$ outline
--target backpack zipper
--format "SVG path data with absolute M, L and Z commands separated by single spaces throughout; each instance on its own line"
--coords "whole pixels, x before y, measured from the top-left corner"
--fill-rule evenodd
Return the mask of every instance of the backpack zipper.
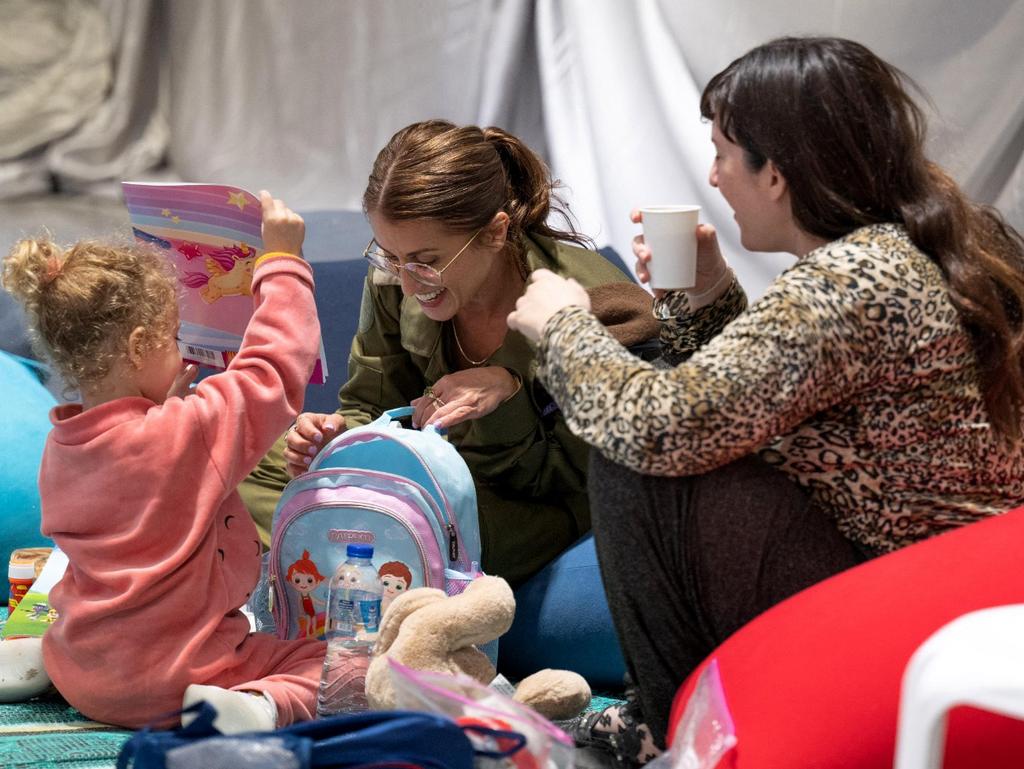
M 424 459 L 420 452 L 413 447 L 403 443 L 404 447 L 417 459 L 445 504 L 437 506 L 442 515 L 441 525 L 447 529 L 449 537 L 448 549 L 449 559 L 452 566 L 463 566 L 465 571 L 470 568 L 470 564 L 458 564 L 461 547 L 461 536 L 452 519 L 451 508 L 448 498 L 429 465 Z M 383 440 L 395 439 L 393 435 L 387 432 L 371 432 L 367 431 L 358 435 L 356 440 L 351 442 L 339 441 L 335 450 L 340 450 L 347 446 L 364 442 L 373 437 Z M 433 499 L 433 494 L 423 488 L 427 496 Z M 363 468 L 363 472 L 375 472 L 372 470 Z M 328 469 L 343 470 L 342 466 Z M 419 486 L 403 476 L 404 480 Z
M 448 537 L 448 551 L 449 561 L 453 562 L 457 562 L 459 553 L 458 544 L 458 539 L 456 529 L 452 523 L 447 523 Z

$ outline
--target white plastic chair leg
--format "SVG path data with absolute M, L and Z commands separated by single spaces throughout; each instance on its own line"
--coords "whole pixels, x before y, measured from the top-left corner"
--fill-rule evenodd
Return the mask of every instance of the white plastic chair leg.
M 1024 720 L 1024 603 L 978 610 L 964 615 L 942 627 L 921 645 L 909 661 L 902 684 L 894 769 L 940 769 L 943 758 L 948 710 L 959 705 L 968 705 Z

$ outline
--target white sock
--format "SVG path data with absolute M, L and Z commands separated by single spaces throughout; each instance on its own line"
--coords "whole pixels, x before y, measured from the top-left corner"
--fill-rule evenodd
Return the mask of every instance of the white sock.
M 41 637 L 28 637 L 3 640 L 0 644 L 0 703 L 19 702 L 26 701 L 45 692 L 50 687 L 50 680 L 43 665 Z
M 272 698 L 263 692 L 232 690 L 210 685 L 192 684 L 186 688 L 183 700 L 183 708 L 205 700 L 212 705 L 218 713 L 212 724 L 223 734 L 234 734 L 253 731 L 267 731 L 275 729 L 277 724 L 277 707 Z M 196 714 L 185 714 L 182 718 L 182 725 L 186 726 L 195 719 Z

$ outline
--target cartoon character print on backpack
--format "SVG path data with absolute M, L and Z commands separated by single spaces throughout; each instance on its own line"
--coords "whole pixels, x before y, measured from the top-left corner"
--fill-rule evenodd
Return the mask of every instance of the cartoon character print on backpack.
M 286 573 L 286 579 L 289 586 L 300 595 L 301 613 L 298 617 L 298 638 L 316 637 L 322 634 L 324 630 L 326 601 L 314 596 L 313 593 L 326 578 L 320 571 L 311 558 L 308 550 L 303 550 L 302 556 L 289 566 Z
M 382 588 L 382 598 L 381 611 L 382 615 L 391 601 L 398 597 L 412 586 L 413 577 L 410 568 L 404 563 L 400 561 L 390 561 L 381 565 L 377 572 Z

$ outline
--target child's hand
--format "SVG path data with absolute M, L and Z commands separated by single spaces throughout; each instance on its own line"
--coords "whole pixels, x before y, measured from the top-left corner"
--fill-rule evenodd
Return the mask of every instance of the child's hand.
M 184 366 L 175 378 L 168 392 L 167 398 L 176 397 L 183 398 L 189 394 L 191 386 L 194 382 L 198 374 L 198 367 L 194 364 L 189 364 Z
M 286 434 L 284 456 L 286 463 L 286 470 L 291 478 L 307 471 L 309 465 L 313 458 L 328 441 L 340 433 L 345 427 L 345 418 L 337 414 L 304 413 L 299 415 L 294 425 Z
M 287 207 L 282 200 L 273 198 L 268 191 L 264 190 L 260 192 L 262 208 L 262 237 L 265 252 L 283 252 L 300 256 L 304 237 L 305 228 L 303 219 Z

